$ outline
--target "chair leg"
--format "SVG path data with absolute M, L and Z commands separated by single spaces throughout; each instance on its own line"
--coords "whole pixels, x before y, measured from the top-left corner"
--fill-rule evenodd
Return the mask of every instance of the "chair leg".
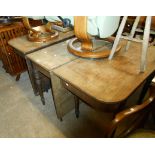
M 147 16 L 145 24 L 144 34 L 143 38 L 142 51 L 141 61 L 140 68 L 140 72 L 144 72 L 146 67 L 146 59 L 148 46 L 149 40 L 150 31 L 151 21 L 151 16 Z
M 75 107 L 75 113 L 77 119 L 79 116 L 79 98 L 78 97 L 74 95 Z
M 129 37 L 131 40 L 133 38 L 137 27 L 140 19 L 140 16 L 137 16 L 131 30 Z M 125 50 L 126 52 L 128 50 L 130 45 L 131 41 L 127 41 L 126 47 Z
M 121 23 L 116 36 L 112 49 L 108 59 L 111 60 L 112 59 L 115 52 L 118 44 L 120 40 L 123 30 L 124 29 L 127 18 L 127 16 L 124 16 Z

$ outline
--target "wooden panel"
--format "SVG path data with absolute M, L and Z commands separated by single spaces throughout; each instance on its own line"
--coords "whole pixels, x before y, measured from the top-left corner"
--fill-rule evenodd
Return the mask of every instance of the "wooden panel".
M 52 94 L 54 102 L 57 115 L 58 118 L 61 119 L 62 119 L 62 117 L 74 108 L 74 96 L 67 90 L 63 87 L 60 81 L 60 79 L 51 72 L 51 76 L 52 90 Z
M 92 97 L 80 91 L 82 90 L 78 89 L 72 85 L 68 83 L 63 80 L 61 80 L 61 82 L 64 88 L 65 88 L 75 95 L 76 96 L 77 96 L 83 101 L 86 103 L 90 104 L 88 105 L 96 109 L 97 110 L 101 111 L 112 112 L 116 111 L 119 107 L 123 105 L 125 103 L 115 104 L 116 103 L 110 104 L 102 104 Z

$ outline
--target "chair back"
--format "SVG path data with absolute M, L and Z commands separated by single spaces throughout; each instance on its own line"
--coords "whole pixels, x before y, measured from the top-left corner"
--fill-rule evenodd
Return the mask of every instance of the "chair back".
M 107 132 L 107 137 L 126 137 L 130 133 L 139 127 L 142 126 L 148 117 L 148 115 L 150 112 L 155 101 L 155 88 L 152 86 L 150 86 L 148 93 L 148 98 L 140 104 L 136 105 L 133 106 L 120 112 L 116 114 Z

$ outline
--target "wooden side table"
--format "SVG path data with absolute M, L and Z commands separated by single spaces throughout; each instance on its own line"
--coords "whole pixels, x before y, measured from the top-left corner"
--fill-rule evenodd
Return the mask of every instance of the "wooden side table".
M 19 37 L 13 39 L 8 42 L 10 46 L 12 46 L 15 50 L 16 53 L 23 58 L 27 60 L 26 61 L 28 69 L 29 75 L 33 90 L 35 95 L 38 95 L 39 91 L 38 92 L 38 87 L 35 85 L 37 85 L 34 79 L 35 70 L 33 68 L 31 61 L 30 61 L 26 59 L 26 55 L 37 51 L 45 48 L 52 45 L 56 44 L 60 42 L 62 42 L 75 36 L 73 31 L 68 31 L 70 32 L 62 33 L 64 32 L 59 32 L 59 36 L 55 39 L 48 42 L 38 43 L 29 41 L 27 38 L 27 35 L 26 35 Z M 50 87 L 50 81 L 47 77 L 42 74 L 41 73 L 39 77 L 41 78 L 42 91 L 48 91 L 48 90 Z

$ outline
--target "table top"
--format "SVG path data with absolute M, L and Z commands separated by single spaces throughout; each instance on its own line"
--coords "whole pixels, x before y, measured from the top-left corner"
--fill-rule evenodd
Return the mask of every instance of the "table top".
M 37 42 L 32 42 L 28 40 L 27 35 L 26 35 L 12 39 L 7 43 L 14 48 L 19 52 L 21 53 L 19 54 L 25 55 L 38 50 L 46 47 L 53 44 L 57 43 L 66 39 L 72 38 L 74 36 L 74 32 L 72 31 L 68 31 L 70 32 L 62 33 L 64 32 L 59 32 L 59 36 L 55 39 L 50 41 L 41 43 Z
M 139 87 L 150 74 L 154 72 L 155 66 L 155 47 L 149 47 L 148 51 L 148 55 L 147 66 L 145 73 L 140 73 L 140 64 L 141 48 L 141 44 L 132 42 L 127 52 L 124 52 L 124 49 L 121 50 L 111 61 L 107 59 L 83 59 L 81 58 L 59 67 L 53 70 L 53 73 L 82 92 L 94 98 L 98 101 L 102 103 L 112 104 L 113 103 L 118 103 L 126 99 Z M 122 41 L 121 42 L 122 47 L 124 47 L 125 43 L 126 42 Z
M 74 60 L 78 58 L 77 57 L 69 53 L 67 49 L 67 44 L 69 40 L 62 42 L 45 48 L 37 51 L 33 53 L 27 55 L 26 57 L 34 63 L 41 67 L 47 71 L 49 72 L 55 68 L 69 62 Z

